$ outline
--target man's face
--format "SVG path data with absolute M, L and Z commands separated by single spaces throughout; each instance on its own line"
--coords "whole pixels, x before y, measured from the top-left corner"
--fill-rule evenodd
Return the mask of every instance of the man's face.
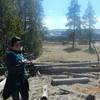
M 21 43 L 20 42 L 16 42 L 13 47 L 13 49 L 18 51 L 22 50 L 23 47 Z

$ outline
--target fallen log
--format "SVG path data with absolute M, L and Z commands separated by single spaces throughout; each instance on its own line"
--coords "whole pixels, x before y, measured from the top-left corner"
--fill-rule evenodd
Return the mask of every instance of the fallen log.
M 96 61 L 98 62 L 83 62 L 71 63 L 57 64 L 41 64 L 41 65 L 37 63 L 34 65 L 40 68 L 43 67 L 43 68 L 52 67 L 64 66 L 69 67 L 67 66 L 74 67 L 80 67 L 85 66 L 83 67 L 87 66 L 85 67 L 89 66 L 98 65 L 100 64 L 100 61 Z
M 48 100 L 48 93 L 47 86 L 46 84 L 43 88 L 43 94 L 41 98 L 39 99 L 42 100 Z
M 87 72 L 100 72 L 100 67 L 98 68 L 99 67 L 94 68 L 90 67 L 53 67 L 52 70 L 54 71 L 67 72 L 78 72 L 76 73 L 80 72 L 78 73 Z
M 67 73 L 81 73 L 94 72 L 100 72 L 100 67 L 94 67 L 96 68 L 88 67 L 54 67 L 50 68 L 51 67 L 47 68 L 41 68 L 40 71 L 41 74 L 48 74 L 52 75 L 56 74 L 57 75 Z
M 82 63 L 87 62 L 92 62 L 89 60 L 78 60 L 76 61 L 59 61 L 55 63 L 62 63 L 68 64 L 73 63 L 80 63 L 84 62 Z M 50 62 L 38 62 L 37 60 L 36 64 L 41 65 L 47 65 L 52 63 L 53 65 L 54 63 Z
M 64 79 L 69 77 L 66 75 L 53 75 L 52 78 L 55 79 Z
M 81 74 L 71 73 L 69 74 L 73 76 L 73 78 L 76 78 L 85 77 L 92 78 L 97 78 L 97 76 L 95 75 L 85 74 Z
M 89 78 L 85 78 L 87 77 L 83 78 L 76 78 L 64 79 L 54 79 L 51 81 L 51 85 L 55 86 L 56 85 L 69 85 L 77 83 L 80 83 L 85 84 L 89 82 L 90 81 Z
M 67 73 L 66 75 L 52 75 L 52 78 L 55 79 L 62 79 L 69 78 L 69 76 L 74 77 L 72 78 L 76 78 L 86 77 L 91 78 L 97 78 L 97 76 L 96 75 L 84 74 L 71 73 Z

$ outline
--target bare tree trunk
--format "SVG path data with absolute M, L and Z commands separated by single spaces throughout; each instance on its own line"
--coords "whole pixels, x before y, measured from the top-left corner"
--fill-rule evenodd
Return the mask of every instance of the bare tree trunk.
M 72 49 L 76 48 L 75 47 L 75 30 L 73 33 L 73 38 Z
M 95 43 L 92 43 L 93 47 L 95 50 L 97 57 L 97 61 L 100 61 L 99 53 L 96 48 L 94 44 Z
M 91 34 L 89 32 L 89 49 L 90 51 L 92 47 L 91 46 Z
M 73 34 L 72 38 L 73 36 L 72 40 L 73 38 L 72 43 L 73 41 L 72 45 L 72 49 L 76 48 L 75 47 L 75 24 L 73 27 Z
M 89 50 L 91 50 L 92 46 L 91 48 L 92 37 L 91 26 L 89 24 Z

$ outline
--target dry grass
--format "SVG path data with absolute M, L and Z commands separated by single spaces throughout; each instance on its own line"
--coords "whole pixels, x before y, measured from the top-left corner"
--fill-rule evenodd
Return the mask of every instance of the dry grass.
M 85 45 L 77 45 L 77 47 L 74 51 L 71 49 L 71 45 L 61 45 L 60 43 L 56 44 L 58 43 L 45 43 L 43 46 L 43 53 L 39 59 L 40 62 L 54 62 L 69 61 L 78 61 L 82 60 L 83 61 L 96 61 L 97 59 L 97 57 L 95 53 L 89 53 L 87 49 L 89 47 Z M 100 46 L 98 46 L 98 50 L 100 50 Z
M 78 86 L 77 86 L 75 90 L 81 93 L 92 94 L 100 93 L 100 87 L 98 86 L 88 87 L 90 86 L 86 87 L 83 87 L 85 88 Z

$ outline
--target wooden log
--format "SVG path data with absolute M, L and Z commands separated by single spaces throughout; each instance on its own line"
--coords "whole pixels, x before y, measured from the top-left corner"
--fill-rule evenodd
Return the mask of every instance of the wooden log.
M 4 79 L 4 80 L 0 82 L 0 93 L 1 93 L 3 89 L 6 82 L 6 79 Z
M 96 75 L 86 74 L 79 74 L 75 73 L 71 73 L 69 74 L 73 76 L 73 78 L 76 78 L 85 77 L 92 78 L 97 78 L 97 76 Z
M 39 70 L 41 74 L 53 75 L 57 74 L 55 75 L 59 75 L 67 73 L 81 73 L 94 72 L 100 72 L 100 67 L 94 67 L 96 68 L 88 67 L 54 67 L 50 68 L 51 67 L 47 68 L 42 68 Z
M 100 67 L 94 67 L 96 68 L 88 67 L 53 67 L 52 70 L 55 71 L 61 71 L 65 72 L 63 71 L 67 72 L 65 71 L 70 72 L 100 72 Z
M 87 77 L 83 78 L 76 78 L 64 79 L 53 79 L 51 82 L 51 83 L 53 86 L 58 85 L 69 85 L 73 84 L 78 83 L 86 84 L 90 81 L 89 78 L 85 78 Z
M 41 98 L 39 99 L 42 100 L 48 100 L 48 93 L 47 86 L 46 84 L 43 88 L 43 94 Z
M 60 61 L 55 63 L 63 63 L 67 64 L 74 63 L 80 63 L 84 62 L 82 63 L 87 62 L 92 62 L 89 60 L 80 60 L 76 61 Z M 37 60 L 36 64 L 39 65 L 47 65 L 52 63 L 49 62 L 38 62 Z M 54 64 L 53 62 L 52 64 Z
M 74 67 L 80 67 L 84 66 L 88 67 L 86 66 L 99 65 L 100 63 L 100 61 L 96 61 L 98 62 L 84 62 L 74 63 L 70 63 L 58 64 L 47 64 L 41 65 L 43 64 L 40 65 L 37 63 L 34 65 L 40 68 L 43 67 L 43 68 L 52 67 L 64 66 L 69 67 L 67 66 Z
M 78 63 L 87 62 L 91 62 L 89 61 L 84 60 L 81 60 L 77 61 L 58 61 L 61 63 Z
M 65 73 L 69 72 L 74 73 L 81 73 L 94 72 L 100 72 L 100 67 L 98 68 L 84 67 L 54 67 L 52 68 L 50 70 L 50 67 L 47 71 L 46 69 L 46 73 L 49 72 L 50 73 L 51 71 L 51 74 L 60 74 L 65 72 Z M 45 68 L 44 71 L 45 73 Z
M 84 74 L 71 73 L 67 73 L 66 75 L 52 75 L 51 77 L 54 79 L 62 79 L 69 78 L 69 76 L 74 77 L 72 78 L 76 78 L 86 77 L 91 78 L 96 78 L 97 76 L 96 75 Z
M 69 77 L 66 75 L 52 75 L 51 77 L 54 79 L 64 79 Z

